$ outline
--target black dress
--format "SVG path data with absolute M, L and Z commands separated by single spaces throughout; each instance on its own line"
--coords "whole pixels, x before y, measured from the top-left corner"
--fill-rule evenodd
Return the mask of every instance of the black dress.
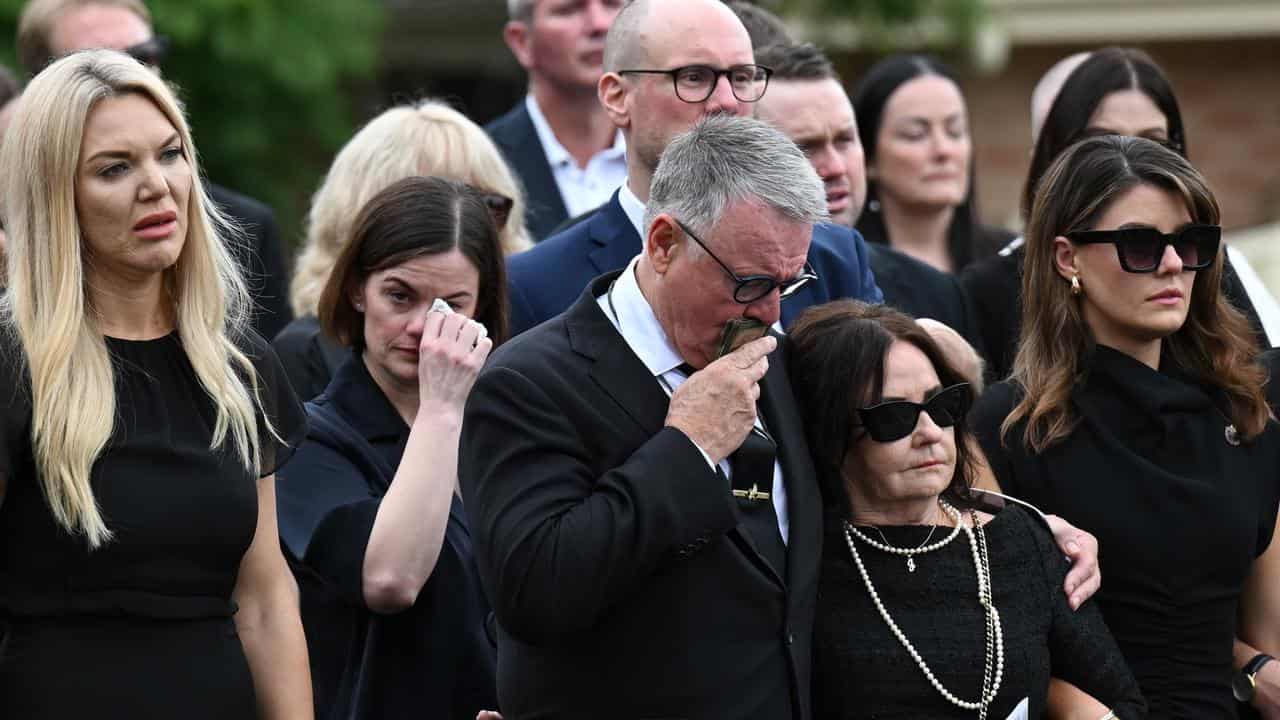
M 1001 511 L 985 526 L 995 604 L 1000 613 L 1004 643 L 1003 679 L 987 718 L 1004 720 L 1025 697 L 1031 719 L 1043 715 L 1050 675 L 1068 680 L 1100 700 L 1124 719 L 1146 717 L 1146 707 L 1137 685 L 1092 601 L 1073 613 L 1062 590 L 1067 566 L 1044 523 L 1017 507 Z M 826 529 L 814 636 L 814 717 L 826 719 L 973 719 L 977 712 L 952 705 L 935 689 L 881 617 L 849 552 L 841 521 L 829 521 Z M 880 551 L 855 540 L 855 546 L 885 608 L 945 688 L 967 702 L 976 701 L 981 691 L 985 657 L 984 612 L 978 602 L 976 572 L 970 545 L 963 531 L 946 546 L 918 557 L 916 572 L 908 572 L 903 558 Z M 929 531 L 922 527 L 883 527 L 884 538 L 896 546 L 917 547 Z
M 350 353 L 325 392 L 306 406 L 310 424 L 308 435 L 292 462 L 277 476 L 279 529 L 299 581 L 318 718 L 335 720 L 421 718 L 472 720 L 480 709 L 497 709 L 496 654 L 489 603 L 485 598 L 473 555 L 472 540 L 460 498 L 454 494 L 438 561 L 412 608 L 393 614 L 374 614 L 364 603 L 362 572 L 366 547 L 382 500 L 392 482 L 408 440 L 409 428 L 370 376 L 360 356 Z
M 242 559 L 255 535 L 257 519 L 257 474 L 243 467 L 229 441 L 222 450 L 209 450 L 216 413 L 198 381 L 176 334 L 149 341 L 106 340 L 115 369 L 117 423 L 108 445 L 92 469 L 91 484 L 113 539 L 91 552 L 82 537 L 69 534 L 54 521 L 35 473 L 31 439 L 30 379 L 16 341 L 7 337 L 0 348 L 4 377 L 17 380 L 0 392 L 0 470 L 7 482 L 0 523 L 0 718 L 78 719 L 88 717 L 144 719 L 253 718 L 256 712 L 252 678 L 232 619 L 237 607 L 231 599 Z M 267 344 L 254 334 L 243 347 L 256 364 L 268 413 L 286 444 L 278 444 L 263 430 L 264 477 L 282 463 L 304 432 L 304 417 Z
M 1217 392 L 1194 382 L 1166 361 L 1159 372 L 1113 349 L 1098 345 L 1069 401 L 1080 422 L 1066 439 L 1038 455 L 1030 453 L 1021 442 L 1023 422 L 1013 426 L 1004 446 L 999 440 L 999 426 L 1017 402 L 1016 390 L 1006 382 L 992 387 L 979 401 L 970 417 L 1002 489 L 1097 536 L 1104 578 L 1097 602 L 1148 699 L 1153 717 L 1203 720 L 1237 717 L 1229 685 L 1239 596 L 1256 559 L 1268 547 L 1280 505 L 1276 476 L 1280 463 L 1280 427 L 1273 421 L 1255 441 L 1232 445 Z
M 345 360 L 348 354 L 347 350 L 322 332 L 317 317 L 312 314 L 293 319 L 274 339 L 273 348 L 280 360 L 286 375 L 298 396 L 303 401 L 311 400 L 324 391 L 336 370 Z

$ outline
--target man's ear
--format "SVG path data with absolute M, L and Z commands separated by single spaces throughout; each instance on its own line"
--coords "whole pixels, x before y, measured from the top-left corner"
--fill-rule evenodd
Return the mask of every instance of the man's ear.
M 531 40 L 528 23 L 522 21 L 512 20 L 506 23 L 503 29 L 503 39 L 520 65 L 527 71 L 532 64 Z
M 1079 271 L 1075 254 L 1076 248 L 1065 236 L 1057 236 L 1054 240 L 1054 260 L 1055 268 L 1060 276 L 1069 282 L 1073 276 L 1079 275 Z
M 622 77 L 615 72 L 607 72 L 602 75 L 598 82 L 597 90 L 598 100 L 615 126 L 621 129 L 629 128 L 629 103 L 627 102 L 629 94 Z
M 645 244 L 645 252 L 651 265 L 657 274 L 664 274 L 670 266 L 677 254 L 683 251 L 683 244 L 677 235 L 675 222 L 672 217 L 664 213 L 656 217 L 650 225 Z

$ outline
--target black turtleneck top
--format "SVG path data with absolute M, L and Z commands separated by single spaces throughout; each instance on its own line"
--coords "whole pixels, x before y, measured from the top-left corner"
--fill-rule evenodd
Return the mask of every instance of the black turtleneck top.
M 1070 398 L 1072 413 L 1080 420 L 1070 435 L 1041 454 L 1032 453 L 1021 440 L 1025 423 L 1017 423 L 1001 443 L 999 427 L 1020 398 L 1020 390 L 1007 382 L 992 386 L 971 412 L 971 420 L 1002 489 L 1097 536 L 1104 578 L 1097 603 L 1148 699 L 1152 717 L 1209 719 L 1237 717 L 1229 685 L 1238 606 L 1244 583 L 1271 539 L 1280 502 L 1280 427 L 1273 421 L 1257 439 L 1233 443 L 1224 399 L 1215 388 L 1199 383 L 1165 360 L 1157 371 L 1112 348 L 1097 346 Z

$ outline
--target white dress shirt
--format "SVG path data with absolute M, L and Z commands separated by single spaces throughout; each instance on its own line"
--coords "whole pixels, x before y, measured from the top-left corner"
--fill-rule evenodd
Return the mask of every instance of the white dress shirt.
M 569 152 L 556 137 L 533 95 L 526 95 L 526 107 L 546 157 L 569 217 L 572 218 L 598 207 L 608 201 L 612 193 L 626 178 L 625 140 L 620 130 L 616 132 L 613 145 L 596 153 L 588 162 L 585 168 L 580 168 Z
M 669 396 L 688 378 L 677 368 L 684 362 L 670 341 L 639 288 L 634 272 L 639 258 L 633 258 L 608 292 L 597 299 L 598 304 L 628 345 Z M 775 458 L 771 496 L 784 544 L 788 539 L 789 525 L 786 494 L 780 465 Z M 726 458 L 718 464 L 727 477 L 731 477 L 732 470 Z M 714 467 L 708 454 L 699 447 L 700 451 L 710 466 Z M 756 427 L 763 427 L 757 416 Z

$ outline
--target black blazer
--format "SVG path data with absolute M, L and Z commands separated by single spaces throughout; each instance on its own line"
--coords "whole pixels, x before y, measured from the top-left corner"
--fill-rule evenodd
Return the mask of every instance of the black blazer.
M 663 426 L 669 399 L 596 303 L 619 272 L 598 278 L 564 314 L 512 340 L 496 351 L 475 385 L 467 405 L 459 462 L 463 498 L 474 532 L 477 563 L 499 623 L 499 694 L 502 710 L 509 718 L 595 718 L 603 714 L 629 718 L 808 719 L 811 640 L 821 539 L 821 506 L 816 479 L 779 346 L 762 385 L 762 413 L 778 444 L 788 499 L 790 530 L 786 578 L 778 578 L 736 521 L 729 489 L 683 432 Z
M 534 240 L 539 241 L 550 235 L 552 231 L 568 218 L 566 207 L 523 98 L 509 112 L 486 125 L 485 129 L 501 152 L 512 170 L 520 179 L 526 194 L 526 225 Z
M 264 338 L 274 338 L 293 317 L 288 302 L 288 273 L 273 211 L 262 203 L 213 183 L 206 183 L 206 189 L 210 197 L 236 224 L 244 233 L 247 246 L 233 243 L 231 247 L 241 265 L 254 303 L 253 314 L 253 328 Z
M 874 277 L 884 296 L 884 303 L 917 318 L 932 318 L 948 325 L 974 344 L 978 342 L 975 323 L 972 317 L 970 305 L 958 279 L 908 255 L 882 244 L 866 243 L 868 254 Z

